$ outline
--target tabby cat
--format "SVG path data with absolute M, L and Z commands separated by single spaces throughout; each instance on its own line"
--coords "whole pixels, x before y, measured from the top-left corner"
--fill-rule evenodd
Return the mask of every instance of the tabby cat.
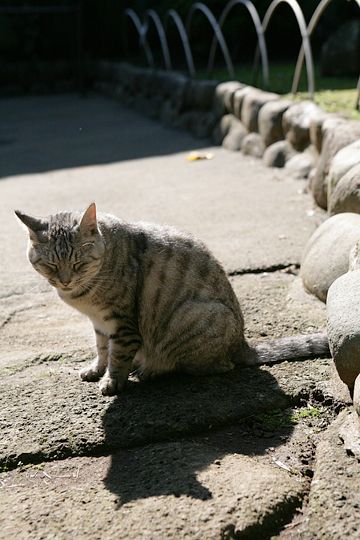
M 122 389 L 131 371 L 136 367 L 143 377 L 179 370 L 191 374 L 210 374 L 228 372 L 237 364 L 256 365 L 286 360 L 324 356 L 330 355 L 326 335 L 318 334 L 279 339 L 252 347 L 244 339 L 244 321 L 238 301 L 221 265 L 201 242 L 188 235 L 171 228 L 144 223 L 126 223 L 109 214 L 97 214 L 94 202 L 82 213 L 64 212 L 45 218 L 35 218 L 16 211 L 18 218 L 27 226 L 29 234 L 28 258 L 33 266 L 56 290 L 61 299 L 89 317 L 93 325 L 96 336 L 97 356 L 91 365 L 80 372 L 80 377 L 85 381 L 100 381 L 100 390 L 105 395 L 112 396 Z

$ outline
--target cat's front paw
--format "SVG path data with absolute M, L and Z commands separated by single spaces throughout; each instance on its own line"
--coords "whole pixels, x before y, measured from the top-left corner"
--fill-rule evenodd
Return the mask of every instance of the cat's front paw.
M 91 365 L 79 371 L 79 375 L 81 379 L 81 380 L 89 382 L 96 382 L 100 380 L 103 374 L 99 371 L 97 367 L 93 365 Z
M 106 374 L 103 378 L 99 384 L 99 386 L 101 393 L 105 396 L 113 396 L 119 393 L 123 388 L 125 383 L 121 380 L 110 376 L 110 375 Z

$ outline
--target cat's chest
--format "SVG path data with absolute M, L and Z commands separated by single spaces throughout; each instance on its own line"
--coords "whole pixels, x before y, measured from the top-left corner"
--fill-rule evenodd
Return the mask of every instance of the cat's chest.
M 115 333 L 116 327 L 116 321 L 110 319 L 111 309 L 101 305 L 92 303 L 92 302 L 86 299 L 78 299 L 66 298 L 62 297 L 62 300 L 88 317 L 92 322 L 95 328 L 99 330 L 108 335 Z

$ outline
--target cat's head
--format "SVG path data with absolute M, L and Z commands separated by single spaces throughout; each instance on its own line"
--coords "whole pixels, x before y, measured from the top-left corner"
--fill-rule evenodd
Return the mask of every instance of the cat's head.
M 93 203 L 82 213 L 64 212 L 44 218 L 36 218 L 15 210 L 16 215 L 28 229 L 29 235 L 28 257 L 35 270 L 48 280 L 51 285 L 64 292 L 69 292 L 85 286 L 97 273 L 102 265 L 105 248 L 104 240 L 98 228 L 95 203 Z

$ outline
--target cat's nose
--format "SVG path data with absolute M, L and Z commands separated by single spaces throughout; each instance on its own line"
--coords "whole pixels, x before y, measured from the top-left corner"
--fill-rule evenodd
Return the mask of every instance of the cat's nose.
M 68 286 L 71 281 L 71 275 L 69 271 L 64 271 L 64 270 L 59 272 L 59 279 L 62 285 L 67 286 Z

